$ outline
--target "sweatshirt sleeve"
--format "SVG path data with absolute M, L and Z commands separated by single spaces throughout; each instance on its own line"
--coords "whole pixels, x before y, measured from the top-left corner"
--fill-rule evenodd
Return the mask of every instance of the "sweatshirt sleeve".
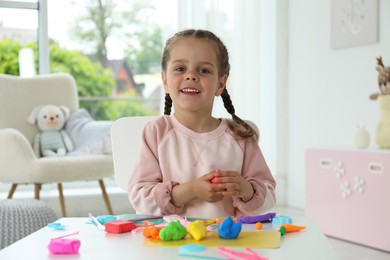
M 245 202 L 238 198 L 233 196 L 233 204 L 237 212 L 236 216 L 245 215 L 255 215 L 269 210 L 276 205 L 276 198 L 275 191 L 276 183 L 270 171 L 258 144 L 258 143 L 248 138 L 243 140 L 240 146 L 243 145 L 244 153 L 244 160 L 241 174 L 252 186 L 254 191 L 254 195 L 249 201 Z
M 129 199 L 137 214 L 149 214 L 153 215 L 170 214 L 179 214 L 185 209 L 175 207 L 171 202 L 171 196 L 172 188 L 179 183 L 167 180 L 163 182 L 162 172 L 159 165 L 158 146 L 160 142 L 164 137 L 172 128 L 163 118 L 155 122 L 151 122 L 146 125 L 142 134 L 142 139 L 139 157 L 128 183 L 128 193 Z

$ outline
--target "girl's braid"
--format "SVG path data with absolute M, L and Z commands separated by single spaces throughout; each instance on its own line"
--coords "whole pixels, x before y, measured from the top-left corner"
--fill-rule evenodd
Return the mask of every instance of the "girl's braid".
M 246 122 L 240 118 L 235 114 L 235 109 L 233 105 L 229 94 L 226 88 L 225 88 L 221 94 L 222 99 L 224 104 L 224 106 L 229 114 L 231 114 L 233 121 L 242 126 L 246 129 L 242 130 L 235 127 L 230 127 L 234 132 L 235 130 L 237 134 L 243 137 L 254 137 L 256 141 L 257 139 L 258 141 L 258 135 L 256 131 Z
M 165 102 L 164 111 L 164 115 L 170 115 L 171 111 L 172 104 L 172 100 L 168 92 L 167 94 L 166 92 L 165 97 Z
M 221 94 L 221 96 L 223 100 L 224 106 L 228 112 L 230 114 L 231 114 L 233 118 L 235 115 L 235 109 L 233 105 L 229 94 L 226 88 L 225 88 Z

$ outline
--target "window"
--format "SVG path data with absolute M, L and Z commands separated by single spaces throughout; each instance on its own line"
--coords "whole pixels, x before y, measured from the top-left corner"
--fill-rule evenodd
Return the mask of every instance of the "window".
M 108 1 L 96 1 L 40 0 L 38 5 L 37 1 L 26 2 L 12 1 L 0 1 L 1 27 L 0 41 L 9 38 L 17 41 L 22 49 L 29 42 L 39 46 L 37 73 L 68 72 L 75 77 L 79 91 L 81 106 L 91 111 L 93 107 L 95 119 L 113 120 L 119 117 L 131 115 L 151 115 L 160 114 L 161 84 L 156 78 L 160 79 L 158 71 L 165 34 L 170 34 L 174 29 L 176 13 L 176 0 L 162 2 L 156 0 Z M 20 74 L 22 65 L 17 69 L 0 71 L 0 73 Z M 48 59 L 48 51 L 50 51 L 50 61 L 45 69 L 44 60 Z M 10 22 L 19 22 L 21 29 Z M 41 52 L 45 45 L 45 41 L 47 53 Z M 24 12 L 33 12 L 35 16 L 28 15 Z M 39 35 L 34 38 L 26 36 Z M 24 17 L 31 17 L 27 21 Z
M 8 41 L 3 43 L 6 49 L 8 50 L 17 48 L 19 44 L 24 45 L 30 42 L 38 42 L 38 5 L 36 1 L 27 2 L 5 1 L 0 1 L 0 39 L 8 39 Z M 34 64 L 34 60 L 31 51 L 23 51 L 18 53 L 8 51 L 8 56 L 3 49 L 3 54 L 0 59 L 0 72 L 8 74 L 18 74 L 31 76 L 36 74 Z M 18 63 L 18 56 L 20 56 L 20 67 L 13 65 Z M 19 17 L 24 17 L 23 22 Z

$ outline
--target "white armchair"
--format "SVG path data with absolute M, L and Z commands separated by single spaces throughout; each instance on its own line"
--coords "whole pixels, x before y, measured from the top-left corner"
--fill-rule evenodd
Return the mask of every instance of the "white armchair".
M 12 184 L 7 198 L 12 198 L 18 184 L 35 184 L 35 200 L 40 198 L 41 185 L 47 183 L 58 183 L 58 188 L 62 214 L 66 216 L 65 204 L 62 187 L 63 182 L 98 180 L 109 215 L 113 214 L 108 196 L 104 185 L 103 178 L 110 177 L 114 175 L 112 155 L 95 155 L 36 158 L 32 148 L 33 139 L 38 130 L 37 126 L 31 125 L 27 122 L 28 116 L 35 106 L 49 104 L 67 106 L 72 113 L 79 110 L 79 102 L 75 80 L 71 75 L 62 73 L 43 75 L 30 78 L 22 78 L 15 76 L 0 74 L 0 102 L 1 106 L 0 113 L 0 182 Z

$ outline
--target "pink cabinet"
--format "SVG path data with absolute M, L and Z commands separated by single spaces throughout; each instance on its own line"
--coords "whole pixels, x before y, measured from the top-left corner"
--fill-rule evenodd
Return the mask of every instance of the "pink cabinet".
M 306 215 L 314 219 L 325 234 L 383 250 L 390 251 L 390 150 L 350 150 L 306 149 Z

